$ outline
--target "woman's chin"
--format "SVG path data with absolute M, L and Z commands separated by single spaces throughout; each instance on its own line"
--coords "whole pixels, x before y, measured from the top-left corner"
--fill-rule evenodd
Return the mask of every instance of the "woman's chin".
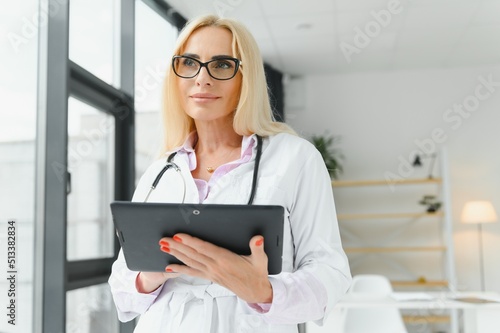
M 223 119 L 231 116 L 231 112 L 224 113 L 220 111 L 220 109 L 215 110 L 212 108 L 193 108 L 188 112 L 188 115 L 196 121 L 212 121 L 221 120 Z

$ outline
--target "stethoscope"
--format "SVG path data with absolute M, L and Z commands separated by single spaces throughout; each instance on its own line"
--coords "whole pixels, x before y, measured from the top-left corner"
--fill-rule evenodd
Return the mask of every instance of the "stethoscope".
M 148 199 L 153 190 L 157 187 L 158 184 L 165 172 L 171 168 L 179 174 L 182 180 L 183 184 L 182 204 L 185 200 L 186 188 L 186 183 L 184 177 L 182 176 L 181 169 L 173 160 L 177 152 L 173 152 L 168 156 L 166 165 L 162 169 L 158 174 L 153 182 L 145 199 L 144 202 L 147 202 Z M 262 153 L 262 138 L 256 134 L 257 144 L 257 149 L 254 167 L 252 183 L 251 191 L 249 200 L 248 205 L 252 204 L 254 199 L 256 188 L 258 175 L 258 171 L 261 157 Z

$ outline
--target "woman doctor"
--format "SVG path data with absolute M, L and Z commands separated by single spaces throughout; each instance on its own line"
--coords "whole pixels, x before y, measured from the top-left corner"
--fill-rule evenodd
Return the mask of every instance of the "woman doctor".
M 179 234 L 159 240 L 161 250 L 174 256 L 186 265 L 168 265 L 164 272 L 134 272 L 127 269 L 122 251 L 114 264 L 109 281 L 120 321 L 129 321 L 141 314 L 134 333 L 257 332 L 297 332 L 297 324 L 308 321 L 322 323 L 334 305 L 348 289 L 351 279 L 347 260 L 341 245 L 329 175 L 320 154 L 311 144 L 295 135 L 289 127 L 273 120 L 261 57 L 256 42 L 247 30 L 236 21 L 205 15 L 189 23 L 180 34 L 164 87 L 164 157 L 151 165 L 142 177 L 134 194 L 133 201 L 202 203 L 207 204 L 248 204 L 258 149 L 261 155 L 253 204 L 282 205 L 285 209 L 285 224 L 282 274 L 268 275 L 262 236 L 254 236 L 249 243 L 251 255 L 241 256 L 186 234 Z M 151 185 L 166 163 L 167 156 L 178 166 L 181 177 L 173 170 L 165 172 L 154 191 L 150 191 Z

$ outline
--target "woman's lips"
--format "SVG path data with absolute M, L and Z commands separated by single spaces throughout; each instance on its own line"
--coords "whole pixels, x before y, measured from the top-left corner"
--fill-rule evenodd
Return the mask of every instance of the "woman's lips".
M 190 96 L 194 101 L 199 102 L 210 102 L 219 99 L 219 97 L 215 95 L 207 93 L 198 93 Z

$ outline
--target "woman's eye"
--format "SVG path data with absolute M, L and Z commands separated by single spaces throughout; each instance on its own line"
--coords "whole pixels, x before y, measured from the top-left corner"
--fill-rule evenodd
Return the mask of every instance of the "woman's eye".
M 218 69 L 231 69 L 233 66 L 230 61 L 224 60 L 220 60 L 216 62 L 214 67 Z
M 194 66 L 196 65 L 195 61 L 194 61 L 191 59 L 184 58 L 183 61 L 183 65 L 186 66 L 191 67 L 189 66 Z

